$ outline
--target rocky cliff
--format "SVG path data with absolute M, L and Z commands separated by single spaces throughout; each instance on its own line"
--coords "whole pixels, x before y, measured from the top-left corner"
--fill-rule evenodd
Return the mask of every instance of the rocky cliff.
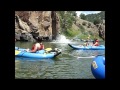
M 16 40 L 25 41 L 34 41 L 38 40 L 36 41 L 45 40 L 50 41 L 57 38 L 57 37 L 62 31 L 62 25 L 60 28 L 60 15 L 55 11 L 16 11 L 15 14 L 15 36 Z M 95 38 L 97 36 L 101 37 L 104 41 L 105 39 L 105 20 L 103 20 L 103 22 L 99 24 L 95 25 L 93 23 L 86 20 L 84 20 L 79 17 L 75 17 L 75 22 L 73 22 L 72 26 L 72 30 L 76 31 L 77 32 L 79 33 L 76 34 L 83 33 L 79 35 L 82 35 L 80 36 L 85 35 L 90 35 L 94 37 Z M 61 18 L 67 21 L 68 20 L 69 22 L 70 18 L 65 17 Z M 81 31 L 79 32 L 78 31 L 79 29 Z M 64 22 L 63 25 L 64 27 Z M 68 22 L 67 25 L 69 24 Z M 61 28 L 61 32 L 60 30 Z
M 60 25 L 59 18 L 55 11 L 16 11 L 15 14 L 15 36 L 16 40 L 29 41 L 33 41 L 38 40 L 38 41 L 42 39 L 45 40 L 49 40 L 56 39 L 57 36 L 60 32 Z

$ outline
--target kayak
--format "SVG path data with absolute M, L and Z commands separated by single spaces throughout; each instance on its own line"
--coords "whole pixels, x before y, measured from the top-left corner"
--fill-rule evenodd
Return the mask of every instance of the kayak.
M 105 50 L 105 46 L 104 45 L 94 46 L 86 46 L 74 45 L 68 44 L 71 48 L 75 49 L 88 50 Z
M 28 52 L 25 50 L 27 49 L 15 47 L 15 57 L 20 57 L 31 58 L 42 59 L 53 58 L 59 55 L 60 53 L 61 55 L 61 50 L 59 49 L 57 49 L 57 51 L 46 52 L 46 50 L 40 50 L 34 53 Z

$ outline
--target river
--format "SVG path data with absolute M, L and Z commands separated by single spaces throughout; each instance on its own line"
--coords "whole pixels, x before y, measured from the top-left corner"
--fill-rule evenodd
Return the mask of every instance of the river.
M 85 42 L 71 41 L 65 41 L 64 43 L 62 39 L 62 42 L 58 41 L 48 42 L 43 42 L 43 43 L 45 46 L 45 48 L 58 48 L 62 49 L 62 53 L 58 56 L 52 59 L 48 59 L 34 60 L 23 59 L 15 58 L 15 78 L 30 79 L 95 79 L 93 75 L 92 76 L 91 68 L 91 64 L 93 60 L 93 58 L 78 58 L 81 57 L 88 57 L 93 55 L 104 54 L 105 54 L 105 50 L 73 50 L 70 46 L 69 48 L 68 43 L 77 44 L 81 44 Z M 17 42 L 16 41 L 15 46 L 23 48 L 31 48 L 33 43 L 31 42 Z M 105 42 L 100 42 L 100 44 L 105 45 Z

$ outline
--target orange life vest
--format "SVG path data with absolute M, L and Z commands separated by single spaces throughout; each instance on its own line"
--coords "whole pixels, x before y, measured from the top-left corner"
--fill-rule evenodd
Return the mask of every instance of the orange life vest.
M 43 50 L 44 49 L 44 45 L 42 44 L 40 44 L 40 48 L 37 49 L 39 50 Z
M 36 51 L 44 49 L 44 45 L 42 44 L 40 44 L 40 49 L 38 46 Z M 32 50 L 33 52 L 36 47 L 35 43 L 34 45 L 33 45 L 31 50 Z
M 99 43 L 97 42 L 97 44 L 95 44 L 95 46 L 99 46 Z M 96 42 L 95 42 L 96 43 Z

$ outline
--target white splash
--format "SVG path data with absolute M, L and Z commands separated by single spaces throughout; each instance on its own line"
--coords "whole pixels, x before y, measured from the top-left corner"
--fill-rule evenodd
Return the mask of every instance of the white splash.
M 65 39 L 67 38 L 63 35 L 59 35 L 55 41 L 54 39 L 54 42 L 61 43 L 70 43 L 70 40 L 69 39 Z

